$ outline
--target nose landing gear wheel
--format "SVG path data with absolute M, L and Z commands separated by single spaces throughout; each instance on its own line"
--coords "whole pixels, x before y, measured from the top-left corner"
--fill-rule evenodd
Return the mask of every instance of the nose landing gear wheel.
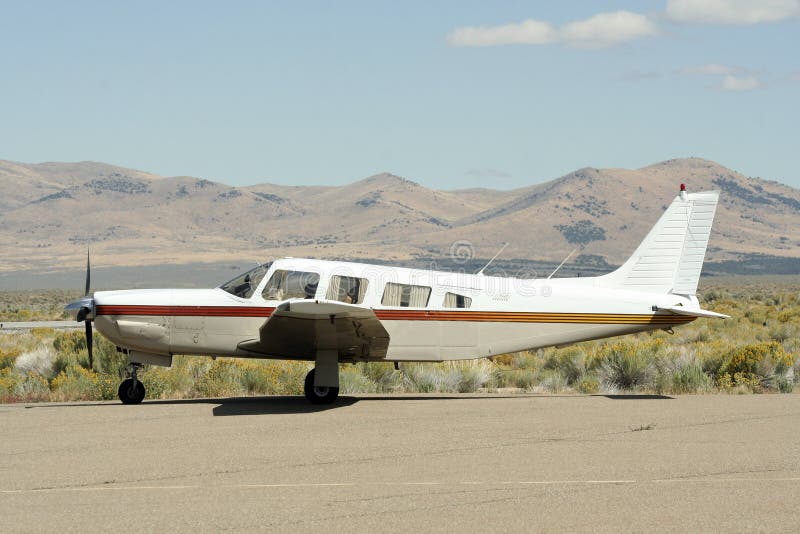
M 145 396 L 145 388 L 141 381 L 130 378 L 123 381 L 120 385 L 118 391 L 118 395 L 123 404 L 140 404 Z
M 315 370 L 313 369 L 306 375 L 304 386 L 305 397 L 313 404 L 331 404 L 337 399 L 339 391 L 339 387 L 315 386 L 314 381 Z

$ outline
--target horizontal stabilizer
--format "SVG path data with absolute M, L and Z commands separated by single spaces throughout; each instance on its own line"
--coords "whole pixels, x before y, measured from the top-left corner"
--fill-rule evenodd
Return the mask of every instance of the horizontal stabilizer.
M 665 307 L 654 307 L 654 311 L 667 311 L 679 315 L 708 318 L 718 318 L 725 319 L 730 317 L 730 316 L 723 314 L 706 310 L 685 308 L 681 306 L 669 306 Z

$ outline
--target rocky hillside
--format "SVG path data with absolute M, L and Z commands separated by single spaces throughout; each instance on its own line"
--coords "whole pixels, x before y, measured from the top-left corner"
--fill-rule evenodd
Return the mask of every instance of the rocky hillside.
M 686 183 L 691 191 L 717 189 L 723 193 L 708 252 L 710 261 L 738 260 L 744 256 L 800 257 L 800 191 L 773 181 L 747 177 L 710 161 L 694 158 L 667 161 L 640 169 L 582 169 L 546 183 L 510 191 L 473 189 L 450 191 L 432 190 L 412 181 L 385 173 L 343 186 L 285 186 L 266 184 L 240 188 L 193 177 L 163 177 L 95 162 L 26 164 L 0 160 L 0 242 L 2 246 L 1 272 L 35 269 L 39 272 L 73 269 L 83 264 L 87 241 L 91 243 L 96 263 L 117 266 L 262 261 L 273 256 L 309 256 L 329 258 L 403 260 L 448 257 L 452 252 L 490 258 L 503 242 L 511 242 L 504 257 L 530 260 L 559 261 L 577 246 L 576 262 L 617 264 L 623 262 L 677 193 L 679 183 Z

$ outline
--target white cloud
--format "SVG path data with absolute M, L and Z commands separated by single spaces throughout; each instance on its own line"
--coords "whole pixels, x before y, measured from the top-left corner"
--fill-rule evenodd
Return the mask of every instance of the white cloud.
M 725 91 L 745 91 L 757 89 L 762 87 L 762 83 L 757 77 L 752 75 L 744 76 L 737 76 L 730 74 L 724 76 L 719 88 Z
M 560 31 L 561 40 L 573 46 L 584 48 L 602 48 L 645 37 L 653 36 L 659 33 L 656 25 L 646 16 L 626 11 L 619 11 L 611 13 L 601 13 L 587 19 L 566 24 Z
M 742 70 L 741 68 L 720 64 L 711 63 L 700 66 L 686 67 L 679 70 L 679 74 L 686 75 L 719 75 L 734 74 Z
M 513 24 L 491 27 L 485 26 L 457 28 L 447 36 L 448 42 L 454 46 L 491 46 L 515 44 L 545 44 L 555 41 L 557 32 L 553 26 L 548 23 L 532 19 L 528 19 L 519 24 Z
M 800 71 L 796 71 L 798 72 L 792 72 L 787 75 L 787 79 L 790 81 L 795 82 L 800 82 Z
M 668 0 L 666 8 L 666 16 L 670 19 L 677 22 L 708 24 L 729 24 L 748 25 L 762 23 L 775 22 L 800 16 L 800 0 Z
M 604 48 L 633 40 L 659 34 L 657 26 L 646 16 L 626 11 L 620 11 L 611 13 L 601 13 L 584 20 L 569 23 L 560 28 L 556 28 L 549 23 L 532 19 L 525 20 L 521 23 L 498 26 L 478 26 L 457 28 L 448 35 L 447 40 L 453 46 L 474 46 L 478 47 L 517 44 L 541 45 L 559 42 L 579 48 Z
M 756 89 L 763 87 L 758 71 L 741 67 L 712 63 L 706 65 L 686 67 L 678 70 L 677 74 L 685 76 L 700 75 L 713 76 L 718 82 L 708 88 L 712 89 L 726 91 L 746 91 Z

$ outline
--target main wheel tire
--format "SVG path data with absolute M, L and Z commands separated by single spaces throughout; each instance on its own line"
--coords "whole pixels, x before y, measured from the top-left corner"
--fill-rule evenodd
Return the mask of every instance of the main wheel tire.
M 307 375 L 305 379 L 304 388 L 305 396 L 311 403 L 320 405 L 333 403 L 338 397 L 339 391 L 339 387 L 328 387 L 324 386 L 320 387 L 314 385 L 315 370 L 313 368 Z
M 141 381 L 136 380 L 134 386 L 134 380 L 130 378 L 123 381 L 120 385 L 118 391 L 118 395 L 123 404 L 140 404 L 144 398 L 146 393 L 145 388 Z

